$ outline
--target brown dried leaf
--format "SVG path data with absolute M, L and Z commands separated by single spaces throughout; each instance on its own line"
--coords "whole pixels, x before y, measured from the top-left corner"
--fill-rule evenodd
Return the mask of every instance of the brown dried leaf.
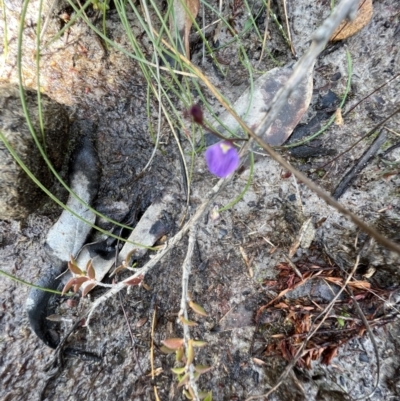
M 170 30 L 179 34 L 180 38 L 184 44 L 185 54 L 187 58 L 190 58 L 189 39 L 190 34 L 190 30 L 192 26 L 192 20 L 196 18 L 199 10 L 199 0 L 174 0 L 173 10 L 174 14 L 170 21 Z M 179 40 L 176 42 L 179 43 Z
M 369 282 L 365 281 L 352 281 L 348 283 L 348 285 L 354 288 L 359 289 L 370 289 L 371 285 Z
M 79 268 L 72 256 L 71 255 L 71 260 L 72 261 L 68 262 L 68 267 L 71 272 L 76 275 L 83 275 L 83 271 Z
M 86 273 L 88 277 L 92 280 L 96 279 L 95 278 L 95 271 L 92 262 L 91 258 L 87 263 L 86 269 Z
M 262 360 L 254 357 L 252 359 L 255 364 L 260 365 L 264 365 L 267 363 Z
M 170 338 L 161 341 L 166 347 L 170 349 L 177 350 L 181 347 L 182 347 L 184 343 L 184 339 L 180 338 Z
M 357 15 L 356 19 L 351 22 L 346 21 L 341 23 L 340 25 L 333 34 L 330 40 L 333 41 L 338 41 L 343 40 L 357 33 L 369 23 L 372 17 L 373 13 L 373 7 L 372 0 L 361 0 L 359 4 Z
M 269 108 L 276 94 L 287 82 L 293 71 L 293 66 L 288 66 L 284 67 L 278 67 L 270 70 L 257 79 L 254 83 L 254 92 L 248 88 L 233 105 L 234 109 L 243 119 L 249 126 L 253 126 L 255 129 L 261 125 L 265 116 L 265 108 Z M 313 72 L 314 64 L 312 64 L 302 80 L 294 89 L 272 124 L 266 131 L 259 133 L 263 140 L 273 146 L 280 146 L 288 139 L 308 108 L 312 97 L 313 89 Z M 220 118 L 225 126 L 234 131 L 238 128 L 238 123 L 227 110 Z
M 66 283 L 62 291 L 62 295 L 63 295 L 72 287 L 74 287 L 74 292 L 77 292 L 82 284 L 90 279 L 87 277 L 73 277 Z
M 187 58 L 190 58 L 189 40 L 191 25 L 192 27 L 192 17 L 194 20 L 197 16 L 199 10 L 200 4 L 199 0 L 186 0 L 187 9 L 189 14 L 186 15 L 185 31 L 184 35 L 184 39 L 186 55 Z
M 337 125 L 342 126 L 344 123 L 342 113 L 342 109 L 340 108 L 338 108 L 335 113 L 335 125 Z
M 127 268 L 126 267 L 124 264 L 122 264 L 116 268 L 112 274 L 113 275 L 114 275 Z
M 147 321 L 149 319 L 146 317 L 144 317 L 140 319 L 136 322 L 135 326 L 138 328 L 142 327 Z
M 329 365 L 334 357 L 337 355 L 338 351 L 338 347 L 336 346 L 330 346 L 324 351 L 322 355 L 322 359 L 321 363 L 327 365 Z

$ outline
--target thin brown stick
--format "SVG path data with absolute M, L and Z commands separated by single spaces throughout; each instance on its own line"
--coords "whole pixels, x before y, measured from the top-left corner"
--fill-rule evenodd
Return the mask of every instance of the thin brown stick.
M 151 342 L 150 353 L 151 371 L 151 375 L 153 381 L 155 377 L 154 362 L 154 335 L 156 320 L 156 313 L 157 309 L 155 306 L 152 319 L 151 330 Z M 154 384 L 153 388 L 156 401 L 157 400 L 159 400 L 157 387 Z
M 124 318 L 127 325 L 131 340 L 132 344 L 135 361 L 142 375 L 144 376 L 144 373 L 142 369 L 139 361 L 138 358 L 136 347 L 135 337 L 134 337 L 130 323 L 124 307 L 122 297 L 120 292 L 119 294 L 119 300 L 121 308 L 123 312 Z
M 293 55 L 293 56 L 297 58 L 296 52 L 292 41 L 290 25 L 289 24 L 287 8 L 286 0 L 282 0 L 283 4 L 284 13 L 286 26 L 287 33 L 291 51 Z
M 392 78 L 381 85 L 366 96 L 360 100 L 353 106 L 347 111 L 343 114 L 343 118 L 345 117 L 352 111 L 360 104 L 371 96 L 382 88 L 388 84 L 392 81 L 396 79 L 400 76 L 400 73 L 399 73 Z
M 398 108 L 387 117 L 375 126 L 372 128 L 364 135 L 343 152 L 336 156 L 328 162 L 317 168 L 321 169 L 325 167 L 338 159 L 348 152 L 352 149 L 363 140 L 375 133 L 377 129 L 378 129 L 394 116 L 398 113 L 400 112 L 400 108 Z

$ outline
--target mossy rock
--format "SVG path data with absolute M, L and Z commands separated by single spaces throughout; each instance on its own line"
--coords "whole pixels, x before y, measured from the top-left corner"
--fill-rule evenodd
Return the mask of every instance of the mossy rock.
M 52 174 L 42 157 L 29 130 L 23 111 L 18 86 L 6 84 L 0 84 L 0 130 L 8 142 L 22 161 L 34 175 L 45 187 L 49 188 L 53 182 Z M 21 168 L 10 153 L 0 138 L 0 219 L 23 219 L 29 214 L 39 208 L 46 196 Z M 40 143 L 45 149 L 49 159 L 56 169 L 61 168 L 67 150 L 69 131 L 69 119 L 65 107 L 53 101 L 45 95 L 41 95 L 41 103 L 45 137 L 45 147 L 43 141 L 40 129 L 37 93 L 28 89 L 25 93 L 27 107 L 32 124 Z

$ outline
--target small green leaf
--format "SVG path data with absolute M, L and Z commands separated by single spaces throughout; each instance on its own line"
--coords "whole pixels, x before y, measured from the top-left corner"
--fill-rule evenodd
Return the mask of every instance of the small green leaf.
M 192 326 L 191 327 L 199 325 L 197 323 L 186 319 L 182 316 L 179 317 L 179 318 L 183 325 L 184 324 L 188 326 Z
M 184 351 L 183 346 L 179 348 L 176 352 L 176 360 L 177 362 L 181 362 L 183 360 L 184 356 Z
M 174 350 L 169 348 L 164 345 L 160 347 L 160 351 L 166 354 L 170 354 L 176 351 Z
M 184 389 L 183 392 L 183 393 L 187 399 L 192 400 L 193 400 L 193 398 L 188 391 Z
M 212 392 L 210 391 L 207 396 L 208 397 L 204 398 L 204 401 L 212 401 Z
M 201 374 L 205 373 L 212 369 L 212 367 L 201 365 L 196 365 L 195 368 L 196 372 L 199 372 Z
M 188 366 L 193 362 L 195 354 L 194 351 L 193 344 L 193 340 L 189 340 L 187 350 L 187 359 L 186 366 Z
M 209 392 L 203 391 L 199 391 L 198 394 L 200 400 L 202 400 L 206 398 L 209 394 Z
M 193 344 L 194 347 L 201 348 L 206 346 L 207 344 L 207 342 L 200 340 L 193 340 L 192 344 Z
M 173 368 L 171 369 L 173 373 L 180 375 L 184 373 L 186 371 L 186 367 L 183 367 L 179 368 Z
M 208 316 L 204 308 L 201 306 L 197 304 L 192 301 L 190 301 L 189 304 L 190 308 L 196 313 L 202 316 Z
M 189 373 L 186 373 L 183 377 L 179 382 L 177 387 L 179 388 L 180 387 L 184 385 L 188 382 L 189 378 Z

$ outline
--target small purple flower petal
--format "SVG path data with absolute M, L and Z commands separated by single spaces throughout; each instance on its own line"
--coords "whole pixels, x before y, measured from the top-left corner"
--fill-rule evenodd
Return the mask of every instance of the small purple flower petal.
M 211 146 L 206 150 L 205 155 L 206 161 L 210 172 L 219 177 L 224 178 L 236 170 L 239 164 L 239 156 L 236 150 L 230 142 L 224 141 Z

